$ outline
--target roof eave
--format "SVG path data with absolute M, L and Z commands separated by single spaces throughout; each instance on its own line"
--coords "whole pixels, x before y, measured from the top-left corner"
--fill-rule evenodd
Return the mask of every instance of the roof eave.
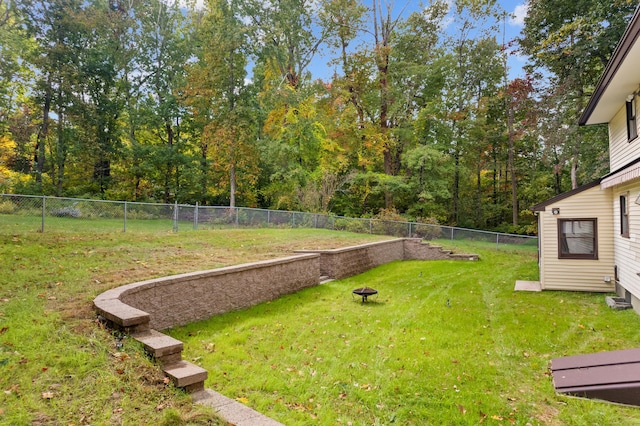
M 582 126 L 589 124 L 598 124 L 603 122 L 588 122 L 594 112 L 604 94 L 630 51 L 640 36 L 640 4 L 636 10 L 619 43 L 613 53 L 591 97 L 587 106 L 579 119 L 579 125 Z

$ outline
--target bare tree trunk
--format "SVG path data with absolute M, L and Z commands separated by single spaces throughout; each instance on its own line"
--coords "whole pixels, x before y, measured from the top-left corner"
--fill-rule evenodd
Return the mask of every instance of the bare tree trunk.
M 237 190 L 236 173 L 236 130 L 234 127 L 232 130 L 232 138 L 230 146 L 230 167 L 229 171 L 230 195 L 230 207 L 236 207 L 236 194 Z
M 514 117 L 513 104 L 510 93 L 508 96 L 507 103 L 508 112 L 507 110 L 508 139 L 509 147 L 508 158 L 511 187 L 512 209 L 512 221 L 513 225 L 518 225 L 518 217 L 517 184 L 517 177 L 515 171 L 515 161 L 514 156 L 515 145 L 514 122 Z
M 169 151 L 169 157 L 166 163 L 166 170 L 164 190 L 164 202 L 167 203 L 171 202 L 170 195 L 170 185 L 173 169 L 173 149 L 174 133 L 173 128 L 170 121 L 167 119 L 165 126 L 167 133 L 167 143 Z
M 49 74 L 47 81 L 47 86 L 45 90 L 43 109 L 43 116 L 42 125 L 38 133 L 36 146 L 35 148 L 34 161 L 36 165 L 36 182 L 40 184 L 42 183 L 42 175 L 44 171 L 46 140 L 48 136 L 49 125 L 50 117 L 49 118 L 52 97 L 51 90 L 51 75 Z

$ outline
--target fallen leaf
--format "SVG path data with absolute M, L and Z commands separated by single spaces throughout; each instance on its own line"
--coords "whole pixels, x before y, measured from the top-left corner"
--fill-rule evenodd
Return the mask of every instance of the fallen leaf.
M 241 402 L 243 404 L 248 404 L 249 402 L 248 398 L 244 397 L 238 397 L 237 399 L 236 397 L 236 401 Z
M 42 398 L 45 399 L 52 399 L 54 396 L 53 392 L 47 391 L 42 393 Z
M 169 377 L 165 377 L 163 380 L 163 382 L 165 385 L 170 383 L 170 379 Z
M 4 334 L 7 330 L 8 332 L 8 327 L 3 327 L 1 328 L 0 329 L 0 335 Z
M 460 411 L 462 414 L 466 414 L 466 410 L 462 405 L 458 405 L 459 412 Z
M 505 419 L 501 416 L 496 415 L 492 415 L 491 418 L 491 419 L 496 420 L 498 420 L 501 421 Z

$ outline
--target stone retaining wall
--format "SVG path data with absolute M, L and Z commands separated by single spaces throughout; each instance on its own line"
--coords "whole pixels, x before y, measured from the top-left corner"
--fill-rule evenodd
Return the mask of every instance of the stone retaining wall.
M 445 250 L 438 246 L 433 246 L 428 243 L 423 243 L 421 239 L 413 238 L 406 238 L 365 244 L 357 246 L 327 250 L 299 250 L 295 253 L 317 253 L 321 255 L 320 266 L 320 271 L 322 275 L 330 278 L 339 279 L 357 275 L 376 267 L 393 261 L 408 260 L 478 260 L 477 255 L 466 255 L 452 254 L 451 251 Z
M 151 329 L 161 330 L 206 319 L 218 314 L 249 307 L 265 301 L 273 300 L 285 294 L 291 293 L 319 284 L 320 270 L 320 254 L 306 254 L 271 260 L 256 262 L 210 270 L 183 274 L 143 281 L 119 287 L 102 294 L 94 302 L 99 312 L 111 321 L 110 312 L 100 312 L 102 307 L 110 307 L 115 300 L 149 314 L 149 325 Z
M 125 285 L 102 293 L 94 299 L 94 306 L 99 315 L 112 327 L 122 329 L 144 345 L 146 351 L 157 360 L 175 385 L 191 393 L 204 393 L 208 395 L 213 391 L 203 389 L 208 371 L 182 359 L 183 343 L 157 331 L 209 318 L 215 315 L 248 307 L 319 284 L 321 277 L 335 279 L 356 275 L 383 264 L 399 260 L 432 260 L 439 259 L 478 260 L 478 255 L 456 255 L 416 239 L 398 239 L 333 250 L 303 251 L 294 256 L 154 279 Z M 250 411 L 255 418 L 260 418 L 260 424 L 279 424 Z M 227 399 L 220 394 L 213 399 Z
M 332 250 L 307 250 L 297 251 L 298 255 L 294 256 L 160 278 L 129 284 L 104 292 L 93 301 L 99 313 L 115 325 L 125 329 L 131 327 L 132 331 L 150 329 L 161 330 L 209 318 L 215 315 L 252 306 L 320 283 L 320 277 L 336 279 L 357 275 L 380 265 L 399 260 L 433 260 L 442 259 L 477 260 L 477 255 L 456 255 L 437 246 L 432 246 L 417 239 L 397 239 Z

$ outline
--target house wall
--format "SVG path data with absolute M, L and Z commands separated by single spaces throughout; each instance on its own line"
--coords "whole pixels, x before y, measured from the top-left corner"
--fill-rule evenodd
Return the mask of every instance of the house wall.
M 613 216 L 611 210 L 611 190 L 602 190 L 596 186 L 547 206 L 544 211 L 539 213 L 540 269 L 540 280 L 542 289 L 553 290 L 613 292 L 615 287 L 613 279 L 614 273 Z M 558 259 L 558 219 L 586 219 L 597 218 L 598 252 L 598 260 L 580 259 Z M 560 208 L 560 214 L 552 215 L 552 208 Z M 605 277 L 610 277 L 610 282 L 605 282 Z
M 627 139 L 626 110 L 626 105 L 622 103 L 621 107 L 609 123 L 609 143 L 610 165 L 610 170 L 613 171 L 617 170 L 629 163 L 629 161 L 640 157 L 640 138 L 630 142 Z M 640 124 L 640 115 L 637 120 L 636 124 Z
M 640 273 L 640 205 L 635 204 L 635 200 L 640 194 L 640 180 L 636 180 L 631 182 L 616 186 L 612 188 L 613 198 L 612 203 L 614 215 L 614 230 L 615 264 L 618 268 L 618 273 L 620 285 L 634 296 L 636 300 L 633 300 L 634 308 L 640 313 L 640 303 L 637 302 L 640 297 L 640 277 L 636 274 Z M 623 194 L 628 194 L 629 230 L 629 237 L 622 237 L 620 225 L 620 208 L 619 197 Z

